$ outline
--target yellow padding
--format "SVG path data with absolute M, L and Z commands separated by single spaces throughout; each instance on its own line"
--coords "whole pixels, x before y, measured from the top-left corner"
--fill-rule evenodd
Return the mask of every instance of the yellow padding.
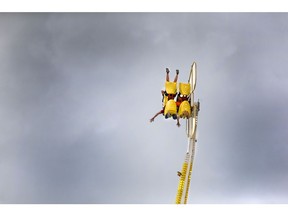
M 180 94 L 185 95 L 189 95 L 191 92 L 191 87 L 189 83 L 179 83 L 179 88 Z
M 168 100 L 168 97 L 164 95 L 163 102 L 163 107 L 165 107 Z
M 177 86 L 176 82 L 166 82 L 165 85 L 165 89 L 168 94 L 176 94 L 177 92 Z
M 178 114 L 180 118 L 186 118 L 187 116 L 184 115 L 185 110 L 188 114 L 188 118 L 189 117 L 191 116 L 191 107 L 189 102 L 187 101 L 183 101 L 180 105 L 179 107 Z
M 184 162 L 182 167 L 182 171 L 181 174 L 182 174 L 179 181 L 177 193 L 176 200 L 176 204 L 180 204 L 181 202 L 181 198 L 183 193 L 185 180 L 186 176 L 187 168 L 188 164 L 185 162 Z
M 177 107 L 175 101 L 171 99 L 171 100 L 168 101 L 165 106 L 164 115 L 168 114 L 169 113 L 172 115 L 177 114 Z
M 187 190 L 186 189 L 185 199 L 184 203 L 186 204 L 188 199 L 189 190 L 191 178 L 192 172 L 192 162 L 190 165 L 190 169 L 188 175 Z

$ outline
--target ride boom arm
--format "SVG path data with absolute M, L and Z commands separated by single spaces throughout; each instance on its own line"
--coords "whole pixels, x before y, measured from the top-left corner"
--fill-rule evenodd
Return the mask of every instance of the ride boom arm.
M 186 130 L 188 141 L 188 146 L 184 162 L 182 166 L 181 175 L 179 181 L 176 199 L 176 204 L 186 204 L 188 199 L 189 189 L 191 177 L 194 158 L 195 153 L 196 133 L 198 117 L 199 106 L 199 102 L 197 103 L 194 102 L 194 92 L 196 85 L 196 77 L 197 71 L 195 62 L 194 61 L 191 67 L 188 83 L 189 82 L 191 86 L 191 97 L 190 104 L 192 108 L 192 116 L 188 119 L 186 121 Z

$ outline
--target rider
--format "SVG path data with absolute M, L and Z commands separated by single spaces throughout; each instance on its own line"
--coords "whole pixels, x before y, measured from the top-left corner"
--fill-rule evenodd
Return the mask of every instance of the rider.
M 177 113 L 179 113 L 179 109 L 182 102 L 187 101 L 188 101 L 190 105 L 190 85 L 187 83 L 179 83 L 179 91 L 176 98 Z M 182 115 L 187 118 L 189 118 L 190 114 L 188 111 L 184 110 L 182 114 L 181 113 L 181 117 Z
M 169 73 L 170 72 L 168 68 L 166 68 L 166 82 L 170 82 Z M 162 103 L 164 99 L 164 95 L 167 96 L 169 96 L 166 91 L 167 90 L 161 90 L 161 93 L 163 97 L 162 99 Z M 176 75 L 173 82 L 174 82 L 176 83 L 178 79 L 179 71 L 180 70 L 176 70 Z M 173 99 L 174 99 L 176 95 L 170 95 L 170 98 L 168 97 L 168 100 Z
M 167 90 L 161 90 L 163 106 L 162 105 L 162 110 L 161 110 L 154 115 L 150 120 L 151 124 L 157 116 L 161 114 L 165 115 L 164 114 L 164 112 L 167 101 L 172 100 L 175 98 L 176 94 L 169 94 L 165 91 Z M 177 124 L 178 128 L 180 126 L 179 117 L 176 115 L 172 115 L 173 119 L 177 120 Z M 170 72 L 168 68 L 166 68 L 166 82 L 170 82 L 169 76 L 169 72 Z M 179 71 L 180 70 L 176 70 L 176 75 L 174 79 L 175 84 L 176 83 L 178 79 Z M 165 118 L 167 118 L 166 116 Z

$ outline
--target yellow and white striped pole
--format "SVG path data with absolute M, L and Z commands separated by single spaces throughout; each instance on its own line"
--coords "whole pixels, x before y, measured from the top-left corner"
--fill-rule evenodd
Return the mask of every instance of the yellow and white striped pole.
M 186 120 L 186 131 L 188 139 L 188 148 L 186 153 L 185 160 L 182 166 L 182 169 L 179 181 L 177 193 L 176 198 L 176 204 L 186 204 L 188 199 L 190 183 L 191 179 L 193 164 L 195 152 L 196 134 L 199 107 L 199 103 L 194 103 L 194 92 L 196 85 L 196 63 L 194 62 L 191 67 L 191 69 L 188 82 L 190 83 L 191 87 L 191 97 L 190 104 L 193 109 L 192 114 L 190 118 Z

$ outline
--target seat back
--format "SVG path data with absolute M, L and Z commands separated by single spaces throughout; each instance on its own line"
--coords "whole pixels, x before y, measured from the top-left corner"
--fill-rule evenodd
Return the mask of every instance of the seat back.
M 165 89 L 168 94 L 176 94 L 177 92 L 177 86 L 176 82 L 165 82 Z
M 181 95 L 188 95 L 186 96 L 190 95 L 191 91 L 191 87 L 189 83 L 179 83 L 179 91 Z

